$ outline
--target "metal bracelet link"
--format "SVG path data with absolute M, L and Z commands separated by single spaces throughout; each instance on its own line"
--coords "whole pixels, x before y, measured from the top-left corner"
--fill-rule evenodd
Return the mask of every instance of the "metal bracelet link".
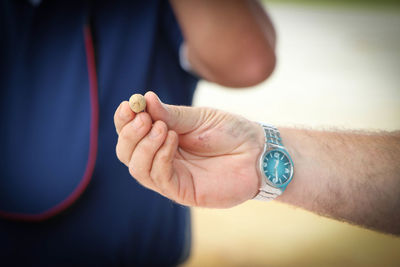
M 283 147 L 283 145 L 281 137 L 278 129 L 274 126 L 262 123 L 260 123 L 264 131 L 265 137 L 265 144 L 266 148 L 263 150 L 267 150 L 267 148 L 282 147 Z M 269 185 L 264 182 L 262 182 L 262 187 L 261 187 L 259 192 L 256 197 L 253 198 L 257 200 L 268 201 L 269 201 L 274 199 L 283 193 L 282 192 L 282 191 Z
M 281 146 L 283 146 L 283 145 L 279 130 L 275 127 L 271 125 L 263 124 L 260 125 L 264 128 L 263 129 L 265 134 L 266 139 L 266 143 L 269 144 Z

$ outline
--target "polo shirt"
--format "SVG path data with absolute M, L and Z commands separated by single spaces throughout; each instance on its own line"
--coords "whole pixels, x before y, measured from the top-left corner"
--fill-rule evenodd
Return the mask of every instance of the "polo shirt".
M 179 61 L 179 48 L 182 42 L 182 34 L 167 0 L 149 0 L 143 1 L 125 0 L 67 1 L 45 0 L 41 1 L 5 0 L 0 2 L 0 244 L 0 263 L 40 265 L 69 264 L 121 265 L 176 265 L 188 256 L 190 244 L 190 215 L 189 210 L 139 185 L 130 175 L 126 166 L 117 160 L 115 149 L 118 137 L 113 124 L 113 115 L 119 104 L 133 93 L 144 93 L 149 90 L 156 92 L 163 101 L 171 104 L 190 105 L 198 79 L 181 68 Z

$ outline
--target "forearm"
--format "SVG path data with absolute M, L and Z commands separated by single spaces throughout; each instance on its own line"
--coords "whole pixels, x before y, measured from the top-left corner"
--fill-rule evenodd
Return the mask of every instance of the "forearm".
M 400 133 L 375 134 L 327 132 L 291 129 L 281 129 L 281 134 L 286 146 L 291 154 L 295 165 L 295 172 L 293 180 L 279 200 L 326 216 L 394 234 L 400 234 Z
M 247 0 L 170 0 L 171 4 L 182 29 L 187 47 L 187 57 L 194 71 L 207 80 L 227 86 L 236 87 L 250 86 L 260 82 L 268 77 L 273 71 L 275 64 L 275 32 L 271 22 L 261 5 L 257 1 Z

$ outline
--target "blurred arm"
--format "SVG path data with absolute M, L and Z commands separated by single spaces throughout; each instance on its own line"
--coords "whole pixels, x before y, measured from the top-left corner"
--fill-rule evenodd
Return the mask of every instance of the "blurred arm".
M 188 60 L 194 71 L 202 77 L 208 80 L 225 86 L 236 87 L 252 86 L 266 79 L 272 72 L 275 66 L 275 32 L 270 20 L 259 2 L 250 0 L 170 0 L 172 7 L 182 29 L 187 49 Z
M 295 166 L 295 172 L 293 180 L 286 190 L 277 200 L 301 207 L 319 214 L 386 232 L 400 235 L 400 132 L 379 134 L 327 132 L 295 129 L 281 129 L 282 138 L 293 158 Z

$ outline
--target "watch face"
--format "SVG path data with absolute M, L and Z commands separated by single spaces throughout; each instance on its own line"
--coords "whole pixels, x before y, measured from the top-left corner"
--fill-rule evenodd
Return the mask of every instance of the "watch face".
M 288 156 L 281 150 L 272 150 L 265 154 L 262 162 L 262 166 L 264 173 L 267 178 L 272 184 L 277 186 L 281 186 L 287 183 L 291 179 L 293 172 L 293 168 L 292 163 Z

